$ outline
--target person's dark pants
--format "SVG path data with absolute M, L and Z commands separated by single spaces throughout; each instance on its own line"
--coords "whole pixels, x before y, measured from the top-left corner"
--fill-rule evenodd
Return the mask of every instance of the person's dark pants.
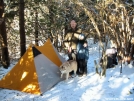
M 87 61 L 84 59 L 78 59 L 77 61 L 78 65 L 77 74 L 87 74 Z

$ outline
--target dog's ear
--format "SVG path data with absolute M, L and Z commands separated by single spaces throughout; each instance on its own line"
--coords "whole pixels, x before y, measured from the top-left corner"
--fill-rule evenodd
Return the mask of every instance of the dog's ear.
M 65 70 L 65 67 L 63 66 L 60 67 L 62 68 L 60 69 Z
M 64 67 L 63 63 L 60 67 L 62 70 Z
M 62 66 L 63 69 L 66 69 L 64 68 L 66 67 Z

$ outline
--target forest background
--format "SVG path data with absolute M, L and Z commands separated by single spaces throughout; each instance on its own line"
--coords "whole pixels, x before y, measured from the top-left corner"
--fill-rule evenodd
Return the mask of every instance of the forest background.
M 0 63 L 4 68 L 8 68 L 11 62 L 19 59 L 25 52 L 29 44 L 33 43 L 39 45 L 45 42 L 49 37 L 55 46 L 59 51 L 64 50 L 64 46 L 62 42 L 64 39 L 66 31 L 69 29 L 69 22 L 72 18 L 76 18 L 78 21 L 78 27 L 81 28 L 86 35 L 87 38 L 94 38 L 94 42 L 98 42 L 102 50 L 102 53 L 105 53 L 107 46 L 108 41 L 115 45 L 118 51 L 118 56 L 124 57 L 128 60 L 133 60 L 134 50 L 134 0 L 0 0 Z M 18 57 L 18 53 L 19 55 L 20 57 Z M 101 57 L 105 57 L 105 55 Z

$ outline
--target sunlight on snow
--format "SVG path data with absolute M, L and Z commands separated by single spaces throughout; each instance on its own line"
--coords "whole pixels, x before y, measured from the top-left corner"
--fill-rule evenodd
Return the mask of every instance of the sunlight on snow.
M 25 72 L 22 74 L 21 81 L 27 76 L 28 72 Z

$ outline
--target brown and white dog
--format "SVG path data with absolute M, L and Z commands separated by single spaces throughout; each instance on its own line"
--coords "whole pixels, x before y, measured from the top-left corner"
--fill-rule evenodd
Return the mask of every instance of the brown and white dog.
M 66 74 L 66 80 L 68 80 L 69 76 L 69 72 L 74 71 L 74 75 L 76 76 L 77 66 L 77 62 L 74 60 L 70 60 L 65 62 L 60 66 L 61 76 L 62 79 L 63 74 Z

